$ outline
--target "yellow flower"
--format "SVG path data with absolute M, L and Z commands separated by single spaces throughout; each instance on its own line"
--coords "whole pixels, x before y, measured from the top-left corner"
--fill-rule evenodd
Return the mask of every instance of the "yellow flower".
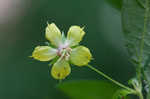
M 37 46 L 34 50 L 32 54 L 32 57 L 37 60 L 42 61 L 50 61 L 53 59 L 54 59 L 54 63 L 51 65 L 53 65 L 51 71 L 51 75 L 56 79 L 63 79 L 67 77 L 70 74 L 71 70 L 69 62 L 77 66 L 83 66 L 87 65 L 90 61 L 92 57 L 91 53 L 90 53 L 89 49 L 83 46 L 80 46 L 79 43 L 82 39 L 85 33 L 83 30 L 83 28 L 81 28 L 78 26 L 71 26 L 67 34 L 67 37 L 63 36 L 65 35 L 61 33 L 57 26 L 53 23 L 49 24 L 48 25 L 46 28 L 46 37 L 54 47 L 48 46 Z

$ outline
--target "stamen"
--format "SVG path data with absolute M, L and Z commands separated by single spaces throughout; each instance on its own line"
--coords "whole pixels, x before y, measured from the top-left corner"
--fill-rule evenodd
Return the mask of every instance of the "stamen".
M 67 41 L 63 44 L 60 44 L 58 50 L 57 51 L 57 55 L 61 57 L 61 59 L 64 59 L 69 60 L 70 55 L 72 50 L 69 46 L 69 43 Z

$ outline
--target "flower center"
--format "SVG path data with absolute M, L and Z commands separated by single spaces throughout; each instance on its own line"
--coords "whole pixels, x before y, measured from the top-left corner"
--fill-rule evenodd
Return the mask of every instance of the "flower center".
M 63 44 L 60 44 L 57 51 L 57 55 L 61 57 L 59 58 L 62 58 L 68 60 L 69 60 L 70 55 L 72 50 L 69 46 L 69 44 L 67 42 Z

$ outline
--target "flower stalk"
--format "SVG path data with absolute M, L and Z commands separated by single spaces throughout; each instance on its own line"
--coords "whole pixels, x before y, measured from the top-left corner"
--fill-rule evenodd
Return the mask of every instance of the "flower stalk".
M 122 84 L 108 76 L 99 70 L 90 65 L 88 65 L 86 66 L 93 70 L 107 79 L 111 81 L 117 85 L 131 92 L 135 92 L 136 91 Z

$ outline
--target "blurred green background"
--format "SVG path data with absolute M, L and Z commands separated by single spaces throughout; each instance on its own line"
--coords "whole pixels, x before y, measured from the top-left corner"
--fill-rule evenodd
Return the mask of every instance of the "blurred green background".
M 124 42 L 121 24 L 121 0 L 1 0 L 0 3 L 0 67 L 0 98 L 3 99 L 70 99 L 67 95 L 60 91 L 56 87 L 59 82 L 52 78 L 49 74 L 48 62 L 40 62 L 29 58 L 35 46 L 40 45 L 44 45 L 45 40 L 45 29 L 47 21 L 50 23 L 53 22 L 63 31 L 66 33 L 68 29 L 71 25 L 76 25 L 85 26 L 86 34 L 81 44 L 87 46 L 91 51 L 93 55 L 94 59 L 91 63 L 92 65 L 101 70 L 123 84 L 127 84 L 127 80 L 134 76 L 135 73 L 134 68 L 129 62 L 127 52 L 124 46 Z M 83 80 L 104 80 L 104 78 L 86 67 L 79 68 L 79 67 L 72 66 L 72 73 L 63 82 Z

